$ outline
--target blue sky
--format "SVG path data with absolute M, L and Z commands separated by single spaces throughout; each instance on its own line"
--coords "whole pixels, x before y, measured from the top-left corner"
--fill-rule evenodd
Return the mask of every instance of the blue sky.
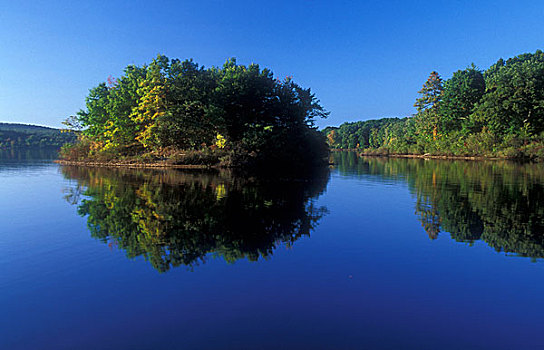
M 159 53 L 176 58 L 194 58 L 196 62 L 208 66 L 220 66 L 229 57 L 236 57 L 241 64 L 257 63 L 272 70 L 279 77 L 290 75 L 300 84 L 313 90 L 331 116 L 317 125 L 337 125 L 345 121 L 365 120 L 385 116 L 404 116 L 414 112 L 413 104 L 418 91 L 430 72 L 435 69 L 445 78 L 473 62 L 481 68 L 486 68 L 498 59 L 544 48 L 544 1 L 297 1 L 71 1 L 22 1 L 0 0 L 0 121 L 18 122 L 57 126 L 68 116 L 83 108 L 88 90 L 111 75 L 120 76 L 125 65 L 147 63 Z

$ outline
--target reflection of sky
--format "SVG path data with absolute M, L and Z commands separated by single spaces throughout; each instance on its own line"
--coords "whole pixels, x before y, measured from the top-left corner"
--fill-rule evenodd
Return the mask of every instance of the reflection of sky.
M 327 189 L 315 205 L 326 206 L 329 211 L 309 238 L 303 237 L 290 249 L 281 246 L 270 259 L 253 263 L 243 260 L 230 265 L 219 259 L 213 259 L 191 271 L 181 267 L 160 275 L 142 258 L 128 260 L 124 253 L 91 238 L 86 227 L 86 219 L 78 216 L 75 209 L 64 200 L 62 190 L 71 184 L 61 176 L 56 165 L 0 173 L 0 311 L 0 348 L 11 349 L 36 348 L 69 348 L 86 349 L 111 348 L 277 348 L 283 345 L 289 348 L 390 348 L 401 349 L 539 348 L 544 287 L 542 263 L 523 258 L 507 257 L 478 242 L 471 246 L 454 242 L 445 233 L 434 241 L 429 240 L 414 214 L 414 200 L 404 182 L 382 184 L 364 176 L 346 177 L 334 172 Z

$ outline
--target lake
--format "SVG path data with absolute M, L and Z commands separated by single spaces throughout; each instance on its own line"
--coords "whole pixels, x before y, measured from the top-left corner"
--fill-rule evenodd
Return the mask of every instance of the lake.
M 0 349 L 304 349 L 537 349 L 543 344 L 544 274 L 544 165 L 491 162 L 372 158 L 359 158 L 353 153 L 333 153 L 335 165 L 296 180 L 284 175 L 271 178 L 243 176 L 227 171 L 130 170 L 57 166 L 51 162 L 52 154 L 0 152 Z

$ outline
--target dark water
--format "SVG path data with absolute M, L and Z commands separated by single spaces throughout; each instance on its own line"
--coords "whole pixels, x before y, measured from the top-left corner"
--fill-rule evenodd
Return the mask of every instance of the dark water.
M 360 159 L 349 153 L 335 154 L 337 165 L 300 179 L 241 177 L 228 172 L 137 171 L 60 167 L 50 162 L 49 154 L 0 155 L 0 349 L 278 349 L 539 349 L 543 345 L 544 281 L 544 166 L 496 162 L 434 161 L 376 158 Z

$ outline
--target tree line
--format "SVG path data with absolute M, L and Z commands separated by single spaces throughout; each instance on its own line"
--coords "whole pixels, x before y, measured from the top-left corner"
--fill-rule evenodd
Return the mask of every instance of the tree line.
M 170 59 L 159 54 L 151 63 L 142 66 L 130 65 L 126 67 L 122 76 L 118 78 L 111 78 L 91 89 L 86 99 L 86 108 L 67 120 L 66 124 L 73 129 L 82 130 L 78 145 L 65 148 L 62 155 L 65 159 L 78 160 L 90 159 L 105 160 L 155 160 L 168 159 L 174 164 L 197 163 L 233 165 L 250 165 L 277 164 L 289 168 L 317 162 L 326 158 L 327 146 L 323 136 L 314 125 L 314 120 L 328 115 L 310 89 L 302 88 L 289 77 L 277 79 L 269 69 L 261 69 L 258 64 L 241 65 L 233 58 L 226 61 L 222 67 L 205 68 L 191 60 Z
M 0 123 L 0 149 L 8 150 L 15 149 L 55 148 L 59 149 L 62 146 L 76 141 L 76 136 L 71 133 L 63 133 L 57 129 L 32 125 L 19 124 L 13 123 Z
M 401 118 L 389 118 L 342 124 L 338 127 L 328 127 L 323 130 L 331 147 L 346 149 L 366 149 L 367 153 L 420 154 L 428 153 L 440 155 L 477 156 L 499 156 L 519 158 L 544 158 L 544 53 L 539 50 L 534 53 L 526 53 L 506 60 L 500 59 L 486 70 L 480 70 L 473 64 L 465 69 L 456 71 L 449 79 L 444 80 L 437 72 L 433 71 L 424 84 L 414 105 L 417 109 L 417 113 L 411 117 Z

